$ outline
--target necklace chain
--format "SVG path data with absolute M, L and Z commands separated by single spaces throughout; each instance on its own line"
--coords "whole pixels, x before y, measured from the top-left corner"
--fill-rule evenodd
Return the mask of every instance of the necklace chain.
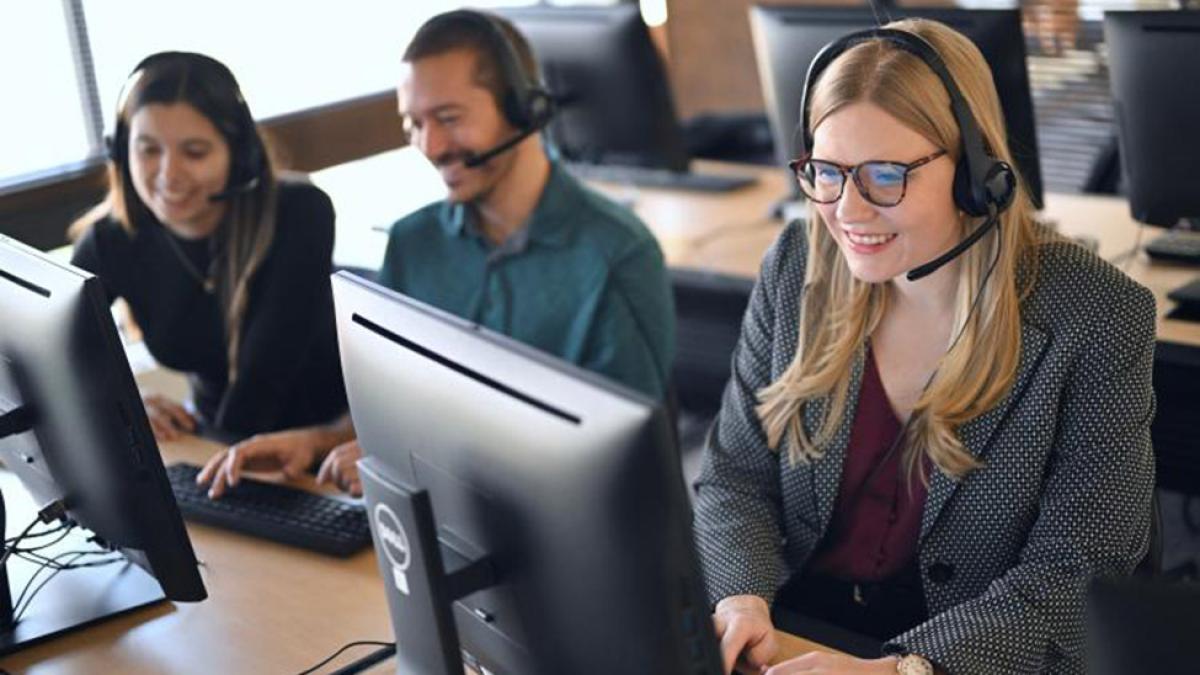
M 176 240 L 175 236 L 164 227 L 163 233 L 171 249 L 179 260 L 187 273 L 196 281 L 207 294 L 211 294 L 215 291 L 216 285 L 215 279 L 211 273 L 202 275 L 195 265 Z

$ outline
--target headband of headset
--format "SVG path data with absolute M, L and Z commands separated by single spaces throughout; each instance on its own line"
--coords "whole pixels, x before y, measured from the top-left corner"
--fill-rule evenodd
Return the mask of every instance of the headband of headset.
M 113 133 L 106 138 L 107 151 L 110 159 L 123 167 L 128 164 L 129 123 L 121 116 L 137 83 L 155 69 L 175 67 L 187 71 L 189 77 L 208 82 L 219 82 L 210 90 L 233 97 L 232 106 L 236 110 L 231 128 L 220 120 L 211 120 L 230 146 L 231 156 L 231 169 L 226 191 L 231 193 L 248 191 L 256 185 L 261 175 L 267 170 L 265 149 L 258 134 L 252 114 L 231 71 L 222 63 L 208 56 L 188 52 L 169 51 L 152 54 L 140 61 L 130 74 L 119 93 Z M 200 110 L 201 114 L 209 115 L 207 111 Z
M 422 31 L 442 23 L 463 22 L 478 27 L 489 44 L 487 51 L 497 60 L 505 88 L 505 93 L 501 102 L 501 109 L 506 119 L 518 130 L 539 129 L 546 125 L 554 112 L 554 98 L 525 69 L 514 45 L 499 21 L 486 13 L 467 9 L 445 12 L 433 18 L 423 27 Z
M 800 123 L 794 135 L 801 157 L 811 154 L 813 141 L 810 119 L 811 96 L 816 82 L 825 69 L 838 57 L 853 47 L 872 40 L 883 40 L 921 59 L 941 81 L 949 96 L 951 109 L 960 131 L 962 150 L 955 174 L 954 199 L 960 209 L 972 216 L 983 216 L 1002 211 L 1010 205 L 1015 195 L 1015 174 L 1010 166 L 989 154 L 972 110 L 936 49 L 922 38 L 908 31 L 883 28 L 874 28 L 849 34 L 824 47 L 809 66 L 802 94 Z

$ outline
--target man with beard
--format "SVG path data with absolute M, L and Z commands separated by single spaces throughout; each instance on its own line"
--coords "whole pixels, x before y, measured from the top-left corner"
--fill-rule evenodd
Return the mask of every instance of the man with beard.
M 511 23 L 495 15 L 459 9 L 433 18 L 421 27 L 406 50 L 398 93 L 399 112 L 412 144 L 437 167 L 449 191 L 447 199 L 429 205 L 397 221 L 392 228 L 379 281 L 397 291 L 603 375 L 660 400 L 665 395 L 674 346 L 674 308 L 662 254 L 652 234 L 631 212 L 582 185 L 549 155 L 539 132 L 553 114 L 553 100 L 539 85 L 538 70 L 531 48 Z M 317 477 L 356 495 L 361 491 L 355 462 L 362 454 L 347 418 L 341 425 L 257 436 L 213 458 L 200 476 L 215 497 L 237 481 L 241 470 L 280 470 L 294 476 L 324 459 Z

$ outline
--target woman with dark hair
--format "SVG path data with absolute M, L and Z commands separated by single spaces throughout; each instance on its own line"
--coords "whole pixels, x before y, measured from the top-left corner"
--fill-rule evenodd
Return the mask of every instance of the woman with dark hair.
M 72 263 L 99 275 L 112 299 L 124 298 L 157 362 L 187 374 L 191 388 L 191 408 L 152 393 L 143 398 L 154 433 L 161 440 L 171 440 L 182 431 L 237 437 L 301 426 L 316 428 L 345 418 L 346 402 L 338 357 L 329 280 L 334 232 L 334 213 L 328 196 L 310 184 L 277 181 L 258 130 L 232 73 L 216 60 L 194 53 L 162 52 L 144 59 L 133 72 L 120 97 L 108 168 L 109 195 L 70 228 L 76 245 Z

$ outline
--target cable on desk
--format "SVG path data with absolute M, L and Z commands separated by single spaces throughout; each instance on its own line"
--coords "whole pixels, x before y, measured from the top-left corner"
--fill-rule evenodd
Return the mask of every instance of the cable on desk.
M 17 551 L 17 545 L 23 540 L 28 537 L 32 529 L 40 522 L 40 518 L 35 517 L 33 521 L 16 537 L 11 540 L 6 540 L 6 547 L 2 555 L 0 555 L 0 567 L 3 567 L 11 556 Z
M 15 542 L 11 545 L 14 555 L 28 559 L 27 554 L 34 554 L 39 551 L 52 547 L 64 540 L 74 530 L 75 526 L 73 523 L 59 528 L 40 533 L 35 533 L 29 536 L 28 539 L 34 539 L 53 534 L 58 534 L 60 535 L 51 541 L 38 544 L 34 546 L 26 547 L 17 547 Z
M 330 675 L 356 675 L 363 672 L 380 663 L 395 656 L 396 652 L 396 648 L 394 642 L 389 646 L 383 647 L 373 652 L 330 673 Z
M 37 594 L 56 576 L 63 571 L 91 567 L 105 566 L 123 561 L 125 557 L 119 555 L 111 558 L 83 563 L 76 563 L 80 558 L 90 555 L 98 555 L 110 553 L 100 549 L 99 551 L 69 551 L 62 553 L 50 559 L 32 575 L 14 604 L 14 621 L 18 621 L 29 608 Z M 53 570 L 26 598 L 26 594 L 41 573 L 48 569 Z M 71 561 L 64 563 L 58 561 L 71 555 Z
M 68 521 L 61 523 L 56 527 L 38 532 L 34 532 L 27 535 L 24 539 L 36 539 L 69 530 L 74 527 L 74 523 Z M 6 546 L 17 543 L 22 537 L 14 537 L 6 540 L 4 543 Z
M 299 672 L 297 675 L 310 675 L 329 663 L 349 649 L 359 646 L 367 646 L 390 647 L 394 649 L 396 643 L 392 642 L 372 641 L 353 641 L 342 646 L 331 655 L 308 669 Z

